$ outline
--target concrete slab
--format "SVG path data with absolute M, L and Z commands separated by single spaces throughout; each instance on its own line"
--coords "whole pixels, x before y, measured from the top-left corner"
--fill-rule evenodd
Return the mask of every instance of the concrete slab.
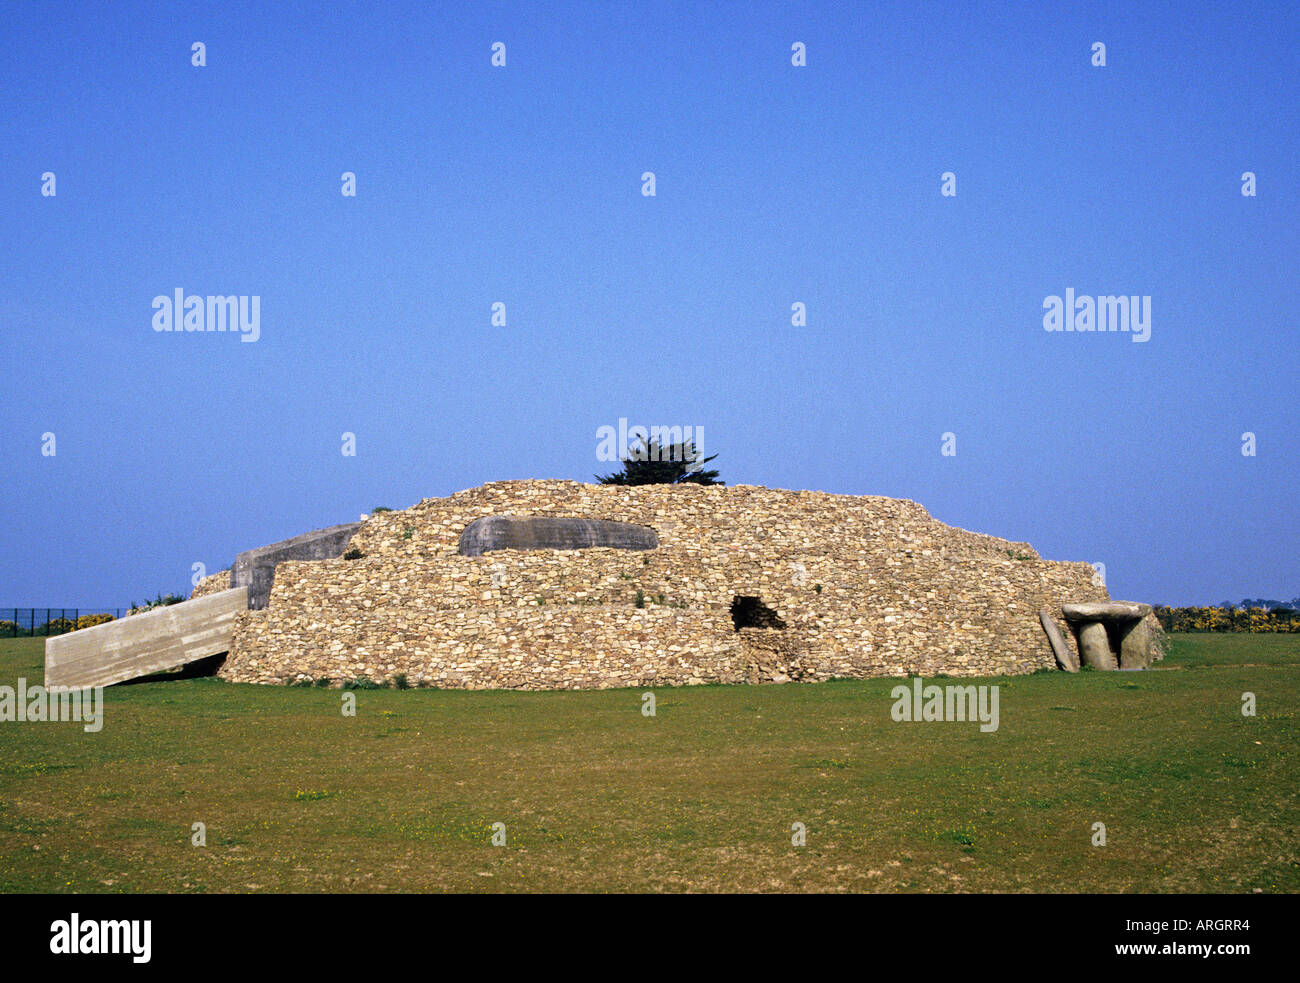
M 600 547 L 636 550 L 654 549 L 658 547 L 657 533 L 650 527 L 610 520 L 544 516 L 539 517 L 489 516 L 475 520 L 467 525 L 459 540 L 459 554 L 466 556 L 479 556 L 486 552 L 504 549 L 558 549 L 569 550 Z
M 45 650 L 45 685 L 49 688 L 78 688 L 106 686 L 177 667 L 230 650 L 235 615 L 248 608 L 248 588 L 240 587 L 46 639 Z
M 290 560 L 316 560 L 337 558 L 343 554 L 352 536 L 361 526 L 361 522 L 352 522 L 314 531 L 238 554 L 232 572 L 231 587 L 248 587 L 249 609 L 261 609 L 266 607 L 273 586 L 275 565 Z

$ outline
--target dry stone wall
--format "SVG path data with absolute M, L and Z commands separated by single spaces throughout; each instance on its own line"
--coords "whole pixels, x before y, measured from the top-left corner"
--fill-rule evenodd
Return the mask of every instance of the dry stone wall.
M 190 599 L 198 598 L 230 589 L 232 585 L 232 569 L 226 569 L 201 579 L 192 591 Z
M 1037 613 L 1047 607 L 1063 626 L 1061 603 L 1108 599 L 1088 563 L 1043 561 L 1032 547 L 947 526 L 910 501 L 741 486 L 604 486 L 562 481 L 495 482 L 398 511 L 373 514 L 351 539 L 361 558 L 281 562 L 267 608 L 240 614 L 222 677 L 236 681 L 286 683 L 308 679 L 384 681 L 402 674 L 411 686 L 544 689 L 803 680 L 909 674 L 968 676 L 1026 673 L 1056 665 Z M 660 545 L 656 549 L 496 550 L 472 557 L 458 554 L 460 535 L 471 522 L 487 516 L 563 516 L 633 523 L 654 529 Z M 755 597 L 785 624 L 785 628 L 736 627 L 731 606 L 739 597 Z

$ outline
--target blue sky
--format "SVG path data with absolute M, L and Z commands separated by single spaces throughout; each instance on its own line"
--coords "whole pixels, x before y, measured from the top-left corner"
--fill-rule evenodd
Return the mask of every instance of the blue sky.
M 0 545 L 0 605 L 121 605 L 159 591 L 187 591 L 193 562 L 216 571 L 240 550 L 495 479 L 593 477 L 599 426 L 630 423 L 699 426 L 727 482 L 912 498 L 950 524 L 1032 543 L 1044 557 L 1105 563 L 1112 596 L 1172 604 L 1300 595 L 1297 471 L 1297 12 L 1294 5 L 963 3 L 201 4 L 7 4 L 0 34 L 0 302 L 6 371 L 0 433 L 6 472 Z M 260 338 L 152 330 L 152 299 L 181 287 L 189 293 L 260 296 Z M 1080 294 L 1151 296 L 1152 336 L 1044 332 L 1042 301 L 1070 287 Z M 1242 172 L 1257 174 L 1258 196 L 1242 197 Z M 357 196 L 340 194 L 342 172 L 357 174 Z M 807 67 L 791 66 L 793 42 L 806 44 Z M 807 304 L 807 326 L 791 325 L 792 303 Z M 489 64 L 494 41 L 506 44 L 506 67 Z M 940 195 L 943 172 L 956 174 L 957 196 Z M 192 42 L 206 44 L 206 67 L 191 65 Z M 1091 65 L 1093 42 L 1106 43 L 1106 67 Z M 655 172 L 656 196 L 641 195 L 642 172 Z M 356 434 L 356 457 L 341 454 L 342 433 Z M 956 434 L 956 456 L 941 455 L 942 434 Z M 41 195 L 43 173 L 56 174 L 56 196 Z M 1242 455 L 1242 433 L 1256 434 L 1256 456 Z M 507 325 L 489 322 L 496 301 L 506 304 Z

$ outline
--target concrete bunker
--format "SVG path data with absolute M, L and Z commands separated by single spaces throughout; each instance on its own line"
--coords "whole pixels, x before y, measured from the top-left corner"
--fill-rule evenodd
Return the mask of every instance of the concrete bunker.
M 575 550 L 601 547 L 630 550 L 646 550 L 658 548 L 659 542 L 655 530 L 647 526 L 618 521 L 572 517 L 524 517 L 508 516 L 484 516 L 469 523 L 460 536 L 458 550 L 462 556 L 479 556 L 490 551 L 508 549 L 528 550 L 543 549 Z
M 303 561 L 337 558 L 343 553 L 353 535 L 360 527 L 362 523 L 354 522 L 312 531 L 301 535 L 238 554 L 232 572 L 230 584 L 232 588 L 248 587 L 248 607 L 253 610 L 261 610 L 267 606 L 274 581 L 275 568 L 279 563 L 290 560 Z

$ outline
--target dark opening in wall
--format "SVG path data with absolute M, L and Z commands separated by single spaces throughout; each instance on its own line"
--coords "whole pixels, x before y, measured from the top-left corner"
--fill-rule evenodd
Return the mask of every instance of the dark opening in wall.
M 730 611 L 735 629 L 750 628 L 783 629 L 787 626 L 780 618 L 776 611 L 763 604 L 759 597 L 736 595 L 733 599 Z

